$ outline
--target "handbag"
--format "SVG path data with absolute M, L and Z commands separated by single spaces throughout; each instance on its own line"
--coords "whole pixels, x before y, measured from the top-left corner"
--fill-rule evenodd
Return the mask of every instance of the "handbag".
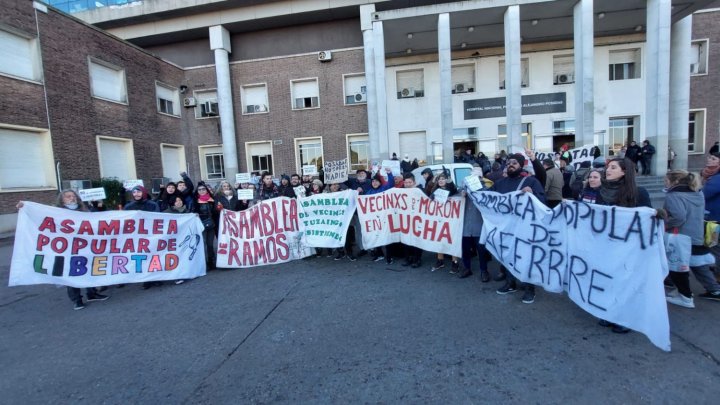
M 669 271 L 680 272 L 688 272 L 690 262 L 692 245 L 690 236 L 679 234 L 677 228 L 673 228 L 672 233 L 666 232 L 665 235 L 665 248 Z
M 212 218 L 206 218 L 201 220 L 205 230 L 212 229 L 216 226 L 215 225 L 214 222 Z
M 704 246 L 709 247 L 713 247 L 718 245 L 718 234 L 720 231 L 720 227 L 716 221 L 707 221 L 707 219 L 704 223 Z

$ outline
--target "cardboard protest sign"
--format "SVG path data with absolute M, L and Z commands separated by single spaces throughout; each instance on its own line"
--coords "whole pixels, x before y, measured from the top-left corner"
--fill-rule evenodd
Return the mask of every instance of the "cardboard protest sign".
M 85 189 L 77 191 L 82 201 L 86 202 L 93 201 L 97 201 L 105 199 L 106 197 L 105 189 L 102 187 L 97 188 Z
M 464 185 L 471 191 L 477 191 L 483 188 L 484 188 L 484 186 L 482 182 L 478 176 L 467 176 L 464 180 Z
M 457 257 L 461 257 L 461 244 L 464 214 L 464 198 L 451 198 L 444 204 L 431 200 L 418 188 L 405 189 L 393 188 L 382 193 L 366 196 L 358 196 L 357 209 L 362 235 L 363 248 L 367 249 L 399 242 L 418 247 L 426 251 L 449 254 Z
M 250 200 L 254 199 L 254 190 L 250 189 L 240 189 L 238 190 L 237 191 L 239 200 Z
M 449 195 L 449 191 L 442 189 L 438 188 L 433 192 L 434 198 L 435 201 L 441 204 L 444 204 L 448 199 Z
M 357 190 L 347 190 L 340 192 L 319 194 L 299 199 L 299 216 L 303 233 L 303 240 L 307 245 L 315 247 L 338 248 L 344 246 L 348 228 L 356 207 Z
M 400 161 L 398 160 L 383 160 L 381 165 L 378 169 L 385 179 L 389 178 L 388 177 L 387 172 L 383 168 L 390 168 L 394 177 L 403 175 L 401 174 Z
M 240 183 L 241 184 L 245 183 L 249 183 L 252 181 L 252 177 L 250 173 L 237 173 L 236 176 L 236 183 Z
M 317 176 L 319 175 L 318 171 L 317 166 L 313 165 L 305 165 L 303 166 L 302 167 L 302 172 L 303 176 Z
M 124 189 L 129 191 L 130 190 L 136 186 L 144 186 L 144 183 L 142 179 L 132 179 L 130 180 L 125 180 L 123 181 L 123 185 Z
M 656 347 L 670 351 L 669 324 L 663 284 L 663 280 L 668 273 L 663 236 L 662 221 L 655 219 L 655 211 L 645 207 L 633 209 L 564 201 L 552 210 L 548 208 L 529 193 L 517 192 L 506 194 L 484 191 L 469 193 L 470 198 L 482 214 L 484 223 L 480 242 L 519 280 L 538 285 L 551 292 L 567 292 L 569 298 L 584 310 L 597 317 L 644 333 Z
M 581 163 L 587 161 L 591 162 L 595 159 L 590 152 L 594 145 L 586 145 L 581 147 L 568 150 L 572 158 L 571 164 L 573 165 L 575 169 L 579 168 Z M 541 161 L 547 158 L 554 158 L 554 152 L 536 152 L 536 159 Z
M 299 197 L 304 197 L 306 194 L 307 189 L 303 186 L 302 185 L 293 188 L 294 191 L 296 196 Z
M 35 284 L 57 284 L 80 288 L 140 282 L 195 278 L 206 274 L 205 255 L 202 239 L 203 225 L 196 215 L 178 215 L 154 213 L 139 211 L 110 211 L 95 213 L 75 211 L 28 202 L 24 202 L 19 214 L 9 281 L 9 286 Z
M 324 184 L 333 184 L 340 183 L 344 182 L 348 180 L 348 161 L 346 157 L 345 159 L 334 161 L 326 161 L 324 164 Z
M 315 252 L 313 248 L 305 245 L 302 241 L 302 231 L 299 224 L 297 200 L 284 197 L 280 197 L 262 201 L 246 210 L 238 212 L 223 210 L 221 214 L 218 238 L 217 261 L 216 266 L 220 268 L 242 268 L 281 263 L 303 258 L 311 255 Z

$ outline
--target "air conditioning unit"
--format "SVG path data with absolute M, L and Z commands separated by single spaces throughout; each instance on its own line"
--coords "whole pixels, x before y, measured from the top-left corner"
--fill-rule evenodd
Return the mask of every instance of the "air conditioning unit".
M 505 89 L 505 80 L 504 80 L 500 82 L 500 86 L 499 88 L 501 89 Z
M 557 74 L 555 77 L 555 84 L 563 84 L 570 83 L 574 82 L 574 75 L 572 74 Z
M 208 116 L 217 116 L 218 114 L 218 103 L 209 101 L 206 102 L 201 105 L 202 113 Z
M 326 62 L 332 60 L 332 52 L 330 51 L 322 51 L 318 53 L 318 60 L 322 62 Z
M 267 112 L 267 106 L 263 105 L 247 105 L 246 108 L 246 112 L 249 113 Z
M 691 74 L 695 74 L 699 73 L 699 64 L 697 63 L 691 63 L 690 68 Z
M 464 93 L 468 92 L 468 87 L 463 83 L 459 83 L 454 86 L 455 93 Z
M 362 93 L 356 93 L 354 97 L 355 102 L 359 103 L 360 102 L 366 102 L 366 94 Z
M 196 99 L 192 97 L 187 97 L 189 98 L 184 98 L 183 103 L 184 107 L 194 107 L 197 105 L 197 101 Z
M 400 93 L 402 98 L 410 98 L 415 97 L 415 90 L 412 88 L 403 88 Z

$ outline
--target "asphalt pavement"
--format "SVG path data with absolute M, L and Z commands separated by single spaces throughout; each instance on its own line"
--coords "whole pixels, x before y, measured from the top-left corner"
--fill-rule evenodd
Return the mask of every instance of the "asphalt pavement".
M 670 307 L 672 353 L 663 352 L 638 333 L 618 335 L 596 324 L 597 320 L 574 305 L 566 296 L 539 291 L 534 304 L 521 304 L 521 293 L 500 296 L 494 293 L 500 282 L 481 283 L 477 275 L 462 280 L 445 271 L 429 272 L 433 259 L 426 252 L 422 269 L 370 262 L 368 255 L 355 262 L 318 258 L 281 265 L 238 270 L 215 270 L 206 276 L 178 285 L 171 283 L 144 291 L 137 285 L 108 289 L 109 301 L 89 303 L 84 310 L 74 311 L 64 287 L 46 285 L 0 288 L 0 389 L 3 404 L 83 403 L 134 404 L 230 404 L 263 403 L 323 404 L 360 403 L 416 404 L 424 403 L 715 403 L 720 393 L 720 303 L 696 298 L 696 309 Z M 0 241 L 0 273 L 7 286 L 12 243 L 7 239 Z

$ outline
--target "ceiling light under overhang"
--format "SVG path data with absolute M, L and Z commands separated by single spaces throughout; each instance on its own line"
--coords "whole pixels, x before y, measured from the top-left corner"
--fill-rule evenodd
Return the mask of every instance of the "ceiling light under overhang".
M 642 31 L 643 27 L 642 25 L 639 25 L 635 27 L 635 31 L 638 32 Z
M 468 27 L 467 30 L 468 32 L 472 32 L 474 31 L 474 27 L 472 26 Z
M 599 18 L 597 19 L 601 19 L 605 18 L 605 15 L 607 15 L 603 12 L 599 12 L 601 13 L 598 13 L 597 17 Z
M 463 42 L 460 44 L 461 49 L 462 48 L 466 48 L 467 47 L 467 43 Z
M 412 33 L 408 33 L 407 36 L 408 39 L 412 39 L 413 38 L 413 34 Z
M 412 53 L 412 49 L 411 48 L 407 48 L 406 51 L 407 54 L 411 54 Z
M 531 21 L 531 23 L 533 26 L 537 25 L 539 21 L 536 19 L 535 19 Z

